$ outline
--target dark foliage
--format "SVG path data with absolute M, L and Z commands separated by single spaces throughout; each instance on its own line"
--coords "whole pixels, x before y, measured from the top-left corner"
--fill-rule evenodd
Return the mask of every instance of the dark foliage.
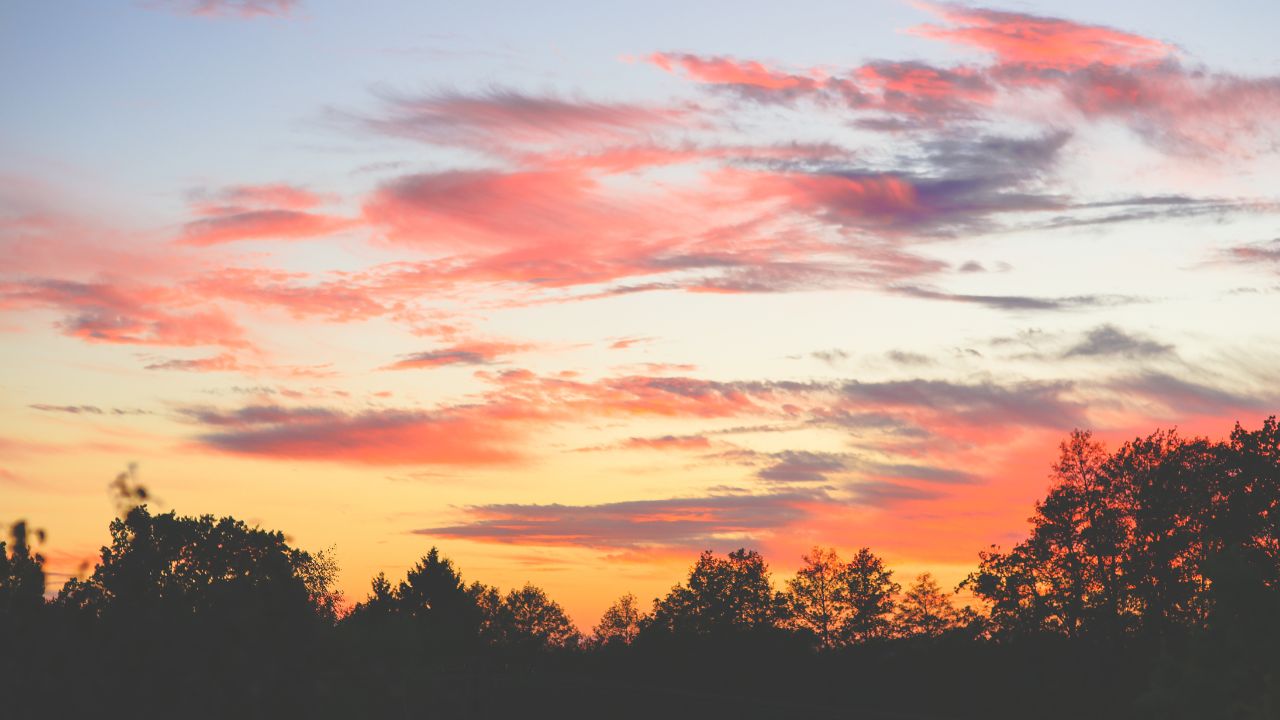
M 331 554 L 290 548 L 284 536 L 228 518 L 152 515 L 131 473 L 118 478 L 121 517 L 110 524 L 111 542 L 88 578 L 69 580 L 53 599 L 46 599 L 43 560 L 30 543 L 42 537 L 18 522 L 0 552 L 0 716 L 395 718 L 533 716 L 537 717 L 1182 718 L 1280 718 L 1280 426 L 1273 417 L 1252 432 L 1238 426 L 1223 443 L 1160 431 L 1107 452 L 1088 432 L 1076 431 L 1063 443 L 1047 495 L 1036 505 L 1027 537 L 1009 549 L 988 548 L 962 586 L 981 602 L 968 608 L 926 573 L 902 588 L 882 559 L 864 547 L 844 561 L 834 549 L 815 548 L 780 593 L 761 554 L 747 549 L 699 556 L 686 578 L 646 610 L 629 594 L 607 609 L 590 638 L 582 638 L 559 605 L 533 584 L 506 592 L 464 578 L 452 562 L 433 547 L 397 582 L 376 576 L 368 597 L 343 614 L 333 583 L 338 570 Z

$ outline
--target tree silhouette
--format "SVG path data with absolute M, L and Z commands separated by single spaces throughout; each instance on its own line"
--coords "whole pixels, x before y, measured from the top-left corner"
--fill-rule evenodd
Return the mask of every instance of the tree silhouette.
M 1125 560 L 1134 530 L 1129 498 L 1115 480 L 1109 457 L 1088 431 L 1075 430 L 1060 446 L 1060 455 L 1051 472 L 1052 485 L 1044 500 L 1037 503 L 1030 537 L 1005 554 L 994 548 L 980 554 L 979 570 L 964 582 L 992 603 L 992 617 L 1004 628 L 1024 633 L 1043 630 L 1076 636 L 1088 629 L 1115 638 L 1131 621 L 1130 603 L 1125 584 Z
M 578 646 L 579 634 L 559 604 L 549 598 L 543 590 L 531 584 L 526 584 L 522 589 L 510 591 L 503 600 L 499 613 L 498 625 L 501 629 L 502 641 L 511 647 L 537 651 L 572 648 Z
M 842 636 L 847 640 L 858 642 L 887 637 L 892 627 L 890 617 L 894 610 L 894 597 L 901 589 L 900 585 L 892 580 L 892 571 L 887 569 L 883 560 L 866 548 L 861 548 L 844 568 L 845 595 L 850 606 L 850 611 L 841 630 Z
M 1144 631 L 1160 634 L 1176 626 L 1200 624 L 1207 614 L 1203 567 L 1212 540 L 1206 536 L 1206 518 L 1213 511 L 1212 482 L 1205 482 L 1215 473 L 1216 456 L 1208 440 L 1184 440 L 1174 431 L 1158 431 L 1149 436 L 1124 443 L 1113 456 L 1108 470 L 1128 501 L 1132 525 L 1132 543 L 1124 559 L 1123 568 Z
M 950 595 L 943 592 L 930 573 L 923 573 L 917 577 L 915 581 L 906 591 L 897 605 L 893 619 L 894 627 L 899 635 L 905 637 L 936 637 L 960 625 L 964 618 L 951 601 Z
M 116 614 L 135 616 L 153 611 L 174 614 L 243 616 L 245 612 L 280 618 L 324 616 L 327 610 L 317 599 L 329 593 L 334 574 L 316 567 L 311 554 L 288 547 L 282 533 L 252 528 L 233 518 L 181 517 L 172 512 L 152 517 L 144 504 L 130 509 L 125 517 L 111 522 L 112 545 L 102 548 L 101 560 L 88 580 L 69 582 L 58 597 L 61 604 L 87 610 L 97 615 Z
M 309 598 L 319 616 L 330 623 L 336 622 L 339 618 L 344 600 L 343 594 L 336 589 L 340 571 L 333 547 L 311 553 L 307 553 L 299 561 L 295 569 L 307 590 Z
M 631 644 L 638 635 L 642 626 L 648 619 L 645 613 L 639 609 L 636 595 L 628 593 L 619 598 L 604 613 L 592 632 L 596 642 L 603 646 Z
M 1205 627 L 1213 613 L 1213 568 L 1221 557 L 1233 558 L 1228 565 L 1247 562 L 1257 583 L 1274 588 L 1280 581 L 1280 435 L 1275 418 L 1269 418 L 1258 431 L 1249 432 L 1237 425 L 1227 443 L 1185 438 L 1163 429 L 1123 444 L 1109 455 L 1087 432 L 1077 431 L 1062 445 L 1060 459 L 1053 465 L 1052 488 L 1036 508 L 1029 537 L 1006 552 L 993 548 L 980 554 L 979 568 L 964 583 L 990 604 L 992 621 L 1001 632 L 1014 634 L 1053 633 L 1074 637 L 1087 634 L 1109 643 L 1134 635 L 1167 636 L 1178 631 Z
M 393 653 L 407 661 L 414 657 L 438 662 L 464 661 L 475 652 L 481 641 L 482 611 L 451 560 L 443 556 L 435 546 L 406 573 L 405 579 L 393 587 L 382 572 L 372 580 L 370 597 L 355 606 L 343 624 L 354 629 L 355 634 L 374 641 L 383 652 Z
M 686 584 L 675 586 L 666 597 L 655 602 L 653 621 L 655 626 L 679 633 L 718 634 L 775 627 L 786 615 L 787 598 L 773 589 L 768 568 L 760 554 L 753 550 L 740 549 L 732 552 L 724 559 L 718 558 L 710 551 L 703 552 L 691 570 Z
M 467 589 L 467 593 L 472 599 L 478 609 L 480 621 L 479 634 L 483 641 L 489 645 L 496 645 L 503 642 L 506 629 L 506 623 L 504 617 L 503 596 L 497 588 L 475 581 Z
M 44 601 L 45 579 L 43 555 L 33 552 L 29 542 L 29 531 L 25 521 L 18 521 L 11 526 L 9 547 L 6 553 L 6 543 L 0 540 L 0 622 L 5 618 L 16 618 L 29 615 L 40 608 Z M 43 539 L 43 531 L 35 531 L 37 538 Z
M 900 586 L 892 580 L 892 572 L 885 567 L 883 560 L 866 548 L 861 548 L 847 564 L 843 562 L 835 551 L 816 547 L 801 559 L 806 563 L 788 583 L 792 623 L 814 634 L 821 649 L 888 636 L 891 628 L 890 616 L 894 608 L 893 596 L 900 591 Z
M 31 547 L 31 536 L 38 542 L 44 541 L 44 531 L 30 530 L 26 522 L 21 520 L 11 524 L 9 543 L 0 539 L 0 716 L 31 717 L 47 714 L 41 691 L 40 680 L 48 681 L 50 677 L 30 677 L 26 675 L 48 649 L 51 639 L 50 630 L 61 629 L 49 623 L 53 619 L 45 606 L 44 594 L 45 586 L 44 558 Z
M 835 550 L 815 547 L 806 555 L 802 556 L 804 565 L 787 584 L 791 620 L 797 626 L 813 633 L 820 648 L 827 649 L 837 645 L 841 637 L 841 630 L 848 622 L 852 613 L 848 594 L 847 569 Z
M 87 579 L 71 579 L 58 594 L 52 616 L 60 653 L 46 660 L 46 667 L 71 667 L 95 691 L 77 695 L 65 711 L 74 714 L 102 709 L 143 717 L 160 716 L 180 702 L 192 705 L 189 715 L 199 717 L 288 714 L 292 708 L 309 712 L 318 699 L 312 679 L 324 659 L 323 640 L 332 626 L 334 565 L 288 545 L 283 534 L 252 527 L 232 518 L 178 516 L 173 512 L 153 516 L 145 505 L 137 505 L 110 524 L 111 543 L 102 549 L 100 562 Z
M 1086 431 L 1074 431 L 1063 443 L 1022 541 L 979 553 L 978 568 L 964 582 L 991 616 L 960 606 L 926 572 L 903 592 L 883 560 L 864 547 L 846 562 L 833 549 L 812 548 L 784 594 L 774 590 L 768 566 L 758 552 L 702 553 L 681 582 L 643 614 L 633 595 L 624 595 L 605 611 L 586 645 L 559 604 L 533 584 L 504 593 L 479 581 L 466 584 L 454 563 L 432 547 L 397 583 L 378 573 L 367 597 L 341 619 L 333 551 L 309 553 L 290 547 L 284 536 L 227 518 L 151 515 L 132 471 L 113 482 L 121 515 L 109 525 L 111 540 L 89 578 L 68 580 L 52 604 L 44 601 L 44 560 L 31 546 L 41 535 L 18 522 L 0 551 L 0 716 L 128 715 L 134 717 L 497 717 L 511 714 L 595 717 L 606 704 L 621 716 L 765 717 L 901 711 L 899 697 L 910 696 L 914 716 L 971 718 L 1036 717 L 1272 718 L 1280 705 L 1280 424 L 1272 417 L 1252 431 L 1237 424 L 1227 440 L 1214 442 L 1161 429 L 1108 451 Z M 999 676 L 1001 692 L 975 692 Z M 934 691 L 912 694 L 924 682 Z

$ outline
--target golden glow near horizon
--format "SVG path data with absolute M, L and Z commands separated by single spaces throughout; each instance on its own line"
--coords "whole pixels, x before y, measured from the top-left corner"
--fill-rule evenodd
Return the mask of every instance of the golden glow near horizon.
M 942 4 L 813 4 L 840 36 L 790 13 L 719 33 L 704 8 L 608 10 L 588 34 L 560 9 L 505 8 L 512 21 L 495 31 L 480 11 L 392 5 L 351 18 L 337 2 L 224 2 L 23 6 L 0 9 L 0 63 L 25 70 L 0 78 L 0 92 L 23 110 L 0 120 L 0 523 L 23 518 L 47 530 L 52 589 L 97 555 L 113 512 L 105 486 L 132 462 L 161 510 L 233 516 L 287 533 L 303 549 L 335 548 L 348 601 L 360 601 L 377 571 L 396 577 L 435 544 L 473 581 L 545 587 L 585 630 L 620 593 L 653 598 L 681 579 L 701 550 L 761 549 L 781 583 L 812 545 L 875 549 L 905 579 L 925 570 L 954 585 L 973 567 L 977 551 L 1021 536 L 1060 442 L 1073 427 L 1090 427 L 1112 444 L 1164 425 L 1219 437 L 1237 420 L 1252 428 L 1279 407 L 1276 358 L 1280 251 L 1275 231 L 1280 76 L 1248 71 L 1248 52 L 1274 53 L 1256 23 L 1242 23 L 1240 47 L 1198 46 L 1193 28 L 1137 26 L 1132 16 L 1063 17 L 1048 3 L 1019 13 Z M 657 27 L 651 14 L 688 21 Z

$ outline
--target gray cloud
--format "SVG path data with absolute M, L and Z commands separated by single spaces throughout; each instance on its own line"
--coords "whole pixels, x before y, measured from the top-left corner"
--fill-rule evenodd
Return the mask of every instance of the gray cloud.
M 899 350 L 892 350 L 886 353 L 886 357 L 895 364 L 916 366 L 933 364 L 934 360 L 923 354 Z
M 531 545 L 568 545 L 610 549 L 673 548 L 700 549 L 724 543 L 724 536 L 734 537 L 734 542 L 749 540 L 807 519 L 812 514 L 807 505 L 830 500 L 823 491 L 792 490 L 758 495 L 732 494 L 619 502 L 590 505 L 493 504 L 467 507 L 464 512 L 472 519 L 464 523 L 419 529 L 414 533 L 438 537 L 465 539 L 496 543 Z
M 60 406 L 45 404 L 34 404 L 27 406 L 33 409 L 45 412 L 52 412 L 74 414 L 87 414 L 102 415 L 104 412 L 102 408 L 90 405 L 64 405 Z
M 490 363 L 492 359 L 478 352 L 461 350 L 443 350 L 408 354 L 391 366 L 391 368 L 422 367 L 426 366 L 433 367 L 452 365 L 482 365 Z
M 1062 397 L 1074 387 L 1069 381 L 1029 381 L 1003 385 L 990 382 L 963 384 L 937 380 L 913 380 L 870 383 L 849 381 L 839 389 L 843 397 L 849 402 L 904 407 L 919 407 L 947 413 L 968 421 L 1003 425 L 1022 424 L 1056 428 L 1086 425 L 1084 406 Z
M 1236 245 L 1227 249 L 1226 255 L 1229 260 L 1243 264 L 1274 263 L 1280 263 L 1280 237 L 1266 242 Z
M 29 408 L 44 412 L 95 415 L 138 415 L 151 414 L 150 411 L 133 408 L 104 408 L 92 405 L 66 405 L 30 404 Z
M 831 348 L 833 349 L 815 351 L 810 354 L 810 356 L 832 366 L 849 359 L 851 356 L 847 351 L 837 348 Z
M 287 407 L 275 405 L 251 405 L 228 411 L 199 407 L 179 408 L 178 414 L 211 430 L 198 436 L 198 442 L 209 448 L 229 453 L 299 460 L 331 461 L 375 465 L 479 465 L 508 462 L 519 456 L 511 448 L 512 428 L 484 414 L 484 407 L 463 406 L 440 412 L 392 409 L 351 412 L 321 407 Z
M 1120 295 L 1098 295 L 1094 294 L 1053 298 L 1049 297 L 963 294 L 950 293 L 913 285 L 898 285 L 887 288 L 890 292 L 914 298 L 974 304 L 1000 310 L 1015 311 L 1063 311 L 1102 307 L 1111 307 L 1142 302 L 1142 298 Z
M 602 134 L 615 137 L 636 133 L 673 122 L 677 113 L 632 104 L 592 102 L 534 95 L 503 88 L 493 88 L 483 92 L 467 93 L 446 91 L 413 95 L 380 92 L 382 106 L 378 114 L 352 118 L 358 125 L 378 133 L 438 144 L 459 144 L 488 149 L 498 144 L 571 136 Z
M 866 473 L 877 477 L 915 480 L 929 483 L 942 484 L 971 484 L 978 481 L 978 476 L 960 470 L 910 463 L 887 463 L 873 462 L 860 464 Z
M 905 501 L 938 499 L 945 494 L 937 490 L 906 485 L 898 483 L 881 481 L 856 483 L 847 488 L 859 504 L 875 507 L 885 507 L 895 505 Z
M 826 481 L 828 474 L 844 472 L 848 469 L 846 456 L 842 454 L 789 450 L 770 455 L 774 463 L 758 472 L 756 477 L 769 482 L 792 483 L 813 483 Z
M 1147 372 L 1110 383 L 1114 389 L 1164 404 L 1178 413 L 1197 414 L 1224 414 L 1246 410 L 1268 410 L 1267 401 L 1259 397 L 1246 395 L 1158 372 Z
M 1157 342 L 1151 339 L 1127 333 L 1110 324 L 1104 324 L 1088 331 L 1083 339 L 1064 353 L 1062 357 L 1110 357 L 1119 356 L 1133 359 L 1166 356 L 1173 352 L 1174 346 Z

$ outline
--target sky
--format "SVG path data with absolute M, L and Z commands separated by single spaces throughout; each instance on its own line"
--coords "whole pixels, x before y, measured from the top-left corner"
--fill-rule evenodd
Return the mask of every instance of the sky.
M 232 516 L 285 532 L 296 546 L 335 553 L 347 600 L 360 601 L 377 571 L 396 579 L 434 544 L 455 560 L 468 581 L 544 587 L 586 629 L 617 595 L 659 596 L 681 578 L 701 550 L 760 549 L 781 581 L 813 544 L 879 552 L 904 580 L 926 570 L 954 585 L 975 565 L 978 551 L 1022 538 L 1061 439 L 1086 427 L 1111 446 L 1162 426 L 1220 438 L 1238 422 L 1253 428 L 1280 406 L 1280 238 L 1280 57 L 1272 38 L 1280 7 L 1261 2 L 1169 2 L 1021 2 L 987 6 L 925 2 L 348 3 L 307 0 L 72 0 L 3 3 L 0 12 L 0 523 L 24 518 L 46 531 L 51 585 L 77 574 L 108 540 L 110 480 L 132 466 L 159 510 Z

